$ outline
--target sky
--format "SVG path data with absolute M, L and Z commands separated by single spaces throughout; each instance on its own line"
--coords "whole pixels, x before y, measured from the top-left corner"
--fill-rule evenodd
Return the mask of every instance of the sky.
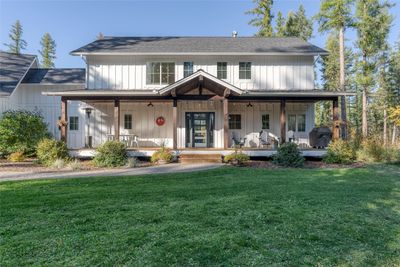
M 40 47 L 40 40 L 43 34 L 47 32 L 54 38 L 57 44 L 57 58 L 55 62 L 56 67 L 83 67 L 84 63 L 81 58 L 68 54 L 73 50 L 93 41 L 100 31 L 106 36 L 231 36 L 232 31 L 237 31 L 240 36 L 253 36 L 258 29 L 247 24 L 252 17 L 244 13 L 254 7 L 253 1 L 249 0 L 149 0 L 145 1 L 133 0 L 39 0 L 0 0 L 0 50 L 8 50 L 4 43 L 9 42 L 8 34 L 12 24 L 19 18 L 23 27 L 23 38 L 28 42 L 28 46 L 24 53 L 37 54 Z M 307 16 L 312 16 L 318 12 L 320 1 L 314 0 L 275 0 L 273 11 L 274 15 L 279 11 L 286 15 L 290 10 L 296 11 L 300 4 L 304 5 Z M 391 1 L 399 3 L 390 10 L 395 17 L 389 40 L 389 44 L 393 44 L 400 38 L 400 18 L 395 14 L 400 14 L 400 1 Z M 318 33 L 316 23 L 315 26 L 314 35 L 310 42 L 324 48 L 326 35 Z M 347 36 L 349 45 L 353 44 L 356 36 L 354 31 L 348 31 Z

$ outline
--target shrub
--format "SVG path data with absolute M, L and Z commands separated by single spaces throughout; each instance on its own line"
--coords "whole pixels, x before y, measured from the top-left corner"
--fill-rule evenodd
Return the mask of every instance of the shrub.
M 247 154 L 244 154 L 241 150 L 239 151 L 235 146 L 235 152 L 225 156 L 224 158 L 224 162 L 229 163 L 233 165 L 244 165 L 248 160 L 249 162 L 250 158 Z
M 304 163 L 305 160 L 298 148 L 298 146 L 294 143 L 285 143 L 278 148 L 277 152 L 278 153 L 273 156 L 273 162 L 278 165 L 286 167 L 302 167 Z
M 0 153 L 6 155 L 16 152 L 21 152 L 25 155 L 29 156 L 34 155 L 36 147 L 40 140 L 49 136 L 47 130 L 47 126 L 42 117 L 39 113 L 21 110 L 16 111 L 7 111 L 3 113 L 3 116 L 0 120 Z
M 24 155 L 22 152 L 17 151 L 17 152 L 12 153 L 8 156 L 8 160 L 12 162 L 21 162 L 25 160 L 25 156 Z
M 93 160 L 94 165 L 100 167 L 117 167 L 126 165 L 128 156 L 125 144 L 121 142 L 117 141 L 108 141 L 103 144 L 96 150 L 96 154 Z
M 328 147 L 326 156 L 322 159 L 325 163 L 334 164 L 348 164 L 352 163 L 355 159 L 355 153 L 352 147 L 349 142 L 340 139 L 330 143 Z
M 357 154 L 357 156 L 358 160 L 368 162 L 380 162 L 384 161 L 386 152 L 382 142 L 377 138 L 372 138 L 374 137 L 366 139 L 361 143 L 361 147 Z
M 68 157 L 68 150 L 67 146 L 65 142 L 46 138 L 39 142 L 38 146 L 37 144 L 36 154 L 40 162 L 45 165 L 50 166 L 58 159 L 67 159 Z
M 64 159 L 63 158 L 59 158 L 57 159 L 52 163 L 52 167 L 56 169 L 61 169 L 65 167 L 66 163 Z
M 81 162 L 77 159 L 75 159 L 69 163 L 69 167 L 74 171 L 77 171 L 82 169 Z
M 172 162 L 174 157 L 174 156 L 170 149 L 168 148 L 164 145 L 162 145 L 160 149 L 153 153 L 151 160 L 152 163 L 159 163 L 160 161 L 164 161 L 168 163 Z
M 127 166 L 130 168 L 134 168 L 138 167 L 139 164 L 139 160 L 135 157 L 130 157 L 132 158 L 128 158 L 128 161 Z

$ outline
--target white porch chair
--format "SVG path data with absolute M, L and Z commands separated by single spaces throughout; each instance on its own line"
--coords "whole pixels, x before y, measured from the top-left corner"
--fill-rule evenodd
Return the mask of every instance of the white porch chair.
M 232 132 L 231 135 L 232 143 L 232 147 L 239 146 L 241 149 L 244 145 L 245 146 L 246 139 L 247 139 L 246 137 L 242 138 L 239 137 L 239 138 L 236 137 L 234 132 Z
M 279 144 L 279 137 L 270 132 L 262 130 L 259 134 L 259 148 L 261 148 L 265 146 L 268 148 L 271 147 L 271 148 L 275 148 L 275 146 Z

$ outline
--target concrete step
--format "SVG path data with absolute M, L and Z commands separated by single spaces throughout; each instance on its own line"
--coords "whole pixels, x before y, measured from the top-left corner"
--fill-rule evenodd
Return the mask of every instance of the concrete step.
M 220 154 L 183 154 L 179 156 L 181 164 L 182 163 L 218 163 L 222 162 L 222 155 Z

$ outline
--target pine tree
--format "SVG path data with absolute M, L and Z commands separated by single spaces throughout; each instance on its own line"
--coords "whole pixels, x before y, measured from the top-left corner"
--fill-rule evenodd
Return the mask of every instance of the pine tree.
M 22 50 L 26 49 L 27 43 L 22 37 L 23 32 L 23 28 L 19 20 L 17 20 L 10 30 L 9 37 L 12 41 L 8 44 L 3 44 L 9 48 L 9 52 L 17 54 L 20 54 Z
M 385 49 L 392 19 L 392 17 L 389 13 L 389 9 L 391 6 L 387 1 L 383 2 L 379 0 L 358 0 L 356 8 L 356 16 L 357 20 L 356 25 L 358 38 L 356 43 L 359 50 L 359 54 L 361 58 L 357 80 L 358 83 L 362 89 L 362 134 L 365 138 L 368 134 L 368 119 L 367 115 L 368 103 L 368 96 L 372 89 L 375 82 L 375 76 L 378 65 L 377 61 L 381 52 Z
M 246 12 L 246 14 L 250 14 L 255 16 L 256 17 L 251 20 L 250 20 L 249 24 L 258 28 L 259 28 L 258 32 L 257 32 L 256 36 L 269 37 L 273 36 L 273 32 L 272 21 L 273 17 L 271 9 L 273 4 L 273 0 L 253 0 L 253 1 L 256 5 L 256 7 L 250 11 Z
M 312 21 L 312 20 L 307 18 L 306 16 L 304 7 L 300 4 L 298 11 L 294 13 L 295 12 L 289 12 L 286 21 L 284 29 L 284 36 L 291 37 L 297 37 L 301 38 L 306 41 L 311 38 L 313 32 Z
M 345 46 L 344 42 L 345 38 L 344 34 L 346 29 L 352 26 L 353 24 L 351 9 L 354 0 L 325 0 L 321 2 L 320 12 L 316 16 L 319 22 L 319 32 L 330 32 L 334 31 L 339 33 L 339 53 L 338 57 L 339 59 L 340 72 L 338 88 L 343 92 L 345 91 Z M 346 98 L 341 96 L 341 115 L 342 121 L 346 124 L 347 120 L 346 103 Z M 342 137 L 347 138 L 347 130 L 345 124 L 342 128 Z
M 42 38 L 40 42 L 40 43 L 42 47 L 40 51 L 39 52 L 42 58 L 41 61 L 41 66 L 44 68 L 54 68 L 54 60 L 56 57 L 56 44 L 49 33 L 45 33 Z
M 275 29 L 276 34 L 274 34 L 278 37 L 284 37 L 285 35 L 285 19 L 280 11 L 277 14 L 276 25 Z

